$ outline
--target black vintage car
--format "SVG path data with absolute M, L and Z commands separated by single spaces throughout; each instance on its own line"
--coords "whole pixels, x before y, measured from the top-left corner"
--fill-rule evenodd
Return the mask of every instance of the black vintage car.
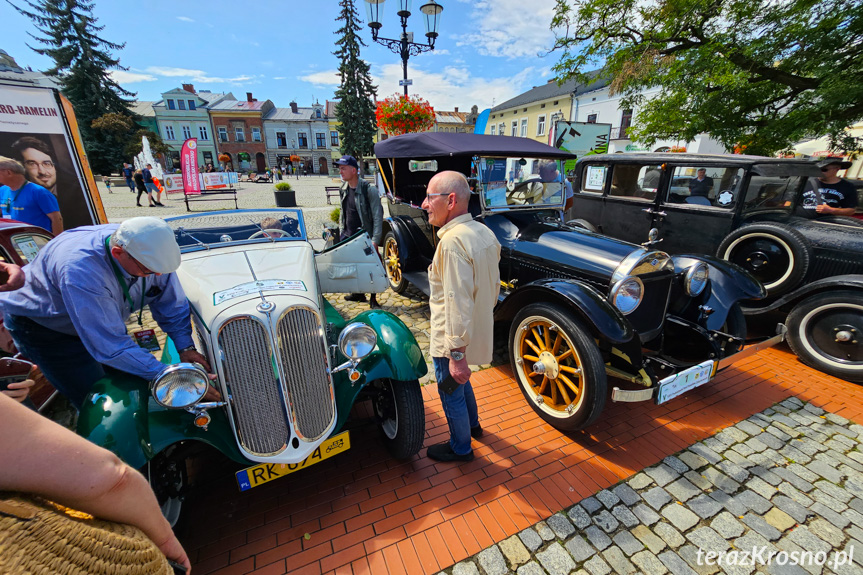
M 437 238 L 421 206 L 429 180 L 439 171 L 454 170 L 466 175 L 475 189 L 470 205 L 472 215 L 493 230 L 502 247 L 500 270 L 502 288 L 494 319 L 510 324 L 508 342 L 512 369 L 530 406 L 545 420 L 562 430 L 580 429 L 597 419 L 607 399 L 607 375 L 623 380 L 612 391 L 611 400 L 664 402 L 710 380 L 720 369 L 761 347 L 751 346 L 741 353 L 745 328 L 739 301 L 764 296 L 761 284 L 737 266 L 713 257 L 676 256 L 605 237 L 561 220 L 567 191 L 560 175 L 561 163 L 572 155 L 525 138 L 447 133 L 423 133 L 394 137 L 377 144 L 375 150 L 389 203 L 390 216 L 385 223 L 385 264 L 392 289 L 402 293 L 410 282 L 428 293 L 426 270 L 433 256 Z M 781 335 L 764 344 L 765 348 L 781 340 Z
M 822 175 L 817 166 L 808 160 L 736 155 L 658 154 L 611 154 L 584 157 L 577 162 L 574 177 L 574 215 L 580 224 L 612 237 L 636 243 L 647 242 L 671 254 L 684 253 L 711 254 L 741 266 L 761 281 L 769 294 L 764 300 L 744 302 L 743 311 L 747 318 L 765 317 L 787 322 L 789 345 L 803 362 L 835 376 L 859 383 L 863 380 L 863 298 L 863 222 L 847 216 L 825 216 L 812 219 L 800 215 L 815 211 L 802 205 L 807 179 Z M 703 180 L 690 185 L 704 169 Z

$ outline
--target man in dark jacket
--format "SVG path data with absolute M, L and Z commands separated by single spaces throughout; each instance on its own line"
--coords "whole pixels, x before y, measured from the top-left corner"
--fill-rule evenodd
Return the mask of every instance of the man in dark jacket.
M 339 172 L 343 182 L 340 188 L 340 199 L 341 203 L 340 220 L 341 235 L 344 239 L 362 230 L 366 231 L 371 239 L 376 249 L 380 245 L 382 237 L 383 211 L 378 190 L 375 186 L 360 178 L 358 162 L 353 156 L 345 155 L 336 162 L 339 166 Z M 366 302 L 365 294 L 349 294 L 344 298 L 349 301 Z M 380 307 L 375 294 L 371 294 L 369 302 L 371 308 L 376 309 Z

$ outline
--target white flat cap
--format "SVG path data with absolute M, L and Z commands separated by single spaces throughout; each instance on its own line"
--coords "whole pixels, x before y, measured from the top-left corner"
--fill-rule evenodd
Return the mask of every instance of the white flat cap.
M 154 217 L 136 217 L 123 221 L 114 234 L 118 245 L 124 248 L 126 252 L 151 271 L 156 273 L 165 274 L 173 272 L 179 267 L 181 262 L 180 251 L 173 232 L 166 222 Z

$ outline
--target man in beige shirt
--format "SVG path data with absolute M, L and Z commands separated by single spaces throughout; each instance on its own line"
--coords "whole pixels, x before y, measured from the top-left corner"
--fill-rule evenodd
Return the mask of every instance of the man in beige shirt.
M 429 272 L 431 323 L 430 349 L 442 403 L 450 430 L 450 441 L 428 447 L 427 453 L 430 458 L 441 461 L 469 461 L 473 459 L 471 436 L 479 438 L 482 434 L 475 397 L 469 380 L 471 371 L 468 366 L 491 362 L 492 353 L 493 311 L 500 289 L 499 263 L 501 246 L 490 229 L 473 219 L 468 210 L 470 191 L 467 179 L 459 172 L 445 171 L 434 176 L 429 183 L 427 196 L 422 206 L 428 213 L 429 222 L 438 228 L 439 242 Z M 451 393 L 446 393 L 444 383 L 451 374 L 457 384 Z

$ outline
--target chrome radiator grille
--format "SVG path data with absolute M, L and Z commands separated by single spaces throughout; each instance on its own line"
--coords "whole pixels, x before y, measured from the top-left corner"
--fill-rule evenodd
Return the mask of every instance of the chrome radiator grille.
M 263 324 L 249 316 L 241 316 L 224 323 L 219 332 L 219 344 L 224 353 L 223 367 L 227 385 L 231 393 L 236 425 L 241 445 L 247 450 L 258 455 L 274 455 L 284 450 L 290 435 L 284 411 L 284 402 L 279 393 L 279 384 L 275 371 L 268 333 Z
M 319 438 L 328 429 L 335 415 L 334 395 L 327 370 L 327 355 L 325 338 L 318 314 L 313 310 L 298 306 L 286 310 L 279 319 L 277 331 L 283 378 L 287 388 L 295 430 L 301 439 L 312 440 Z

